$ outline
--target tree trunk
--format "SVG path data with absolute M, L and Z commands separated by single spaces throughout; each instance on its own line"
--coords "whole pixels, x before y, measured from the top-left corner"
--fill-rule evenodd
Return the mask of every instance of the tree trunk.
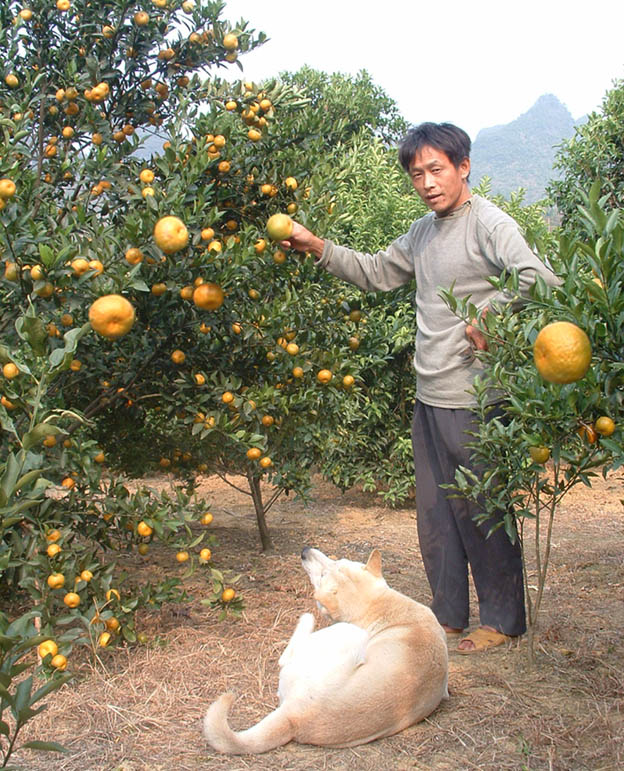
M 254 505 L 256 516 L 263 552 L 271 552 L 274 548 L 272 540 L 267 526 L 260 482 L 260 478 L 249 474 L 248 481 Z

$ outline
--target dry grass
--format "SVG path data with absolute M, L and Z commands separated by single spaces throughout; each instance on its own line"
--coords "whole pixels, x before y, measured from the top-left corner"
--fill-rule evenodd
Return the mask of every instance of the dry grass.
M 306 510 L 292 500 L 275 506 L 270 523 L 276 547 L 274 555 L 260 555 L 254 517 L 248 500 L 211 477 L 202 489 L 215 515 L 214 531 L 221 545 L 213 551 L 220 565 L 241 573 L 240 589 L 248 606 L 242 619 L 217 623 L 212 612 L 200 604 L 203 582 L 200 574 L 188 579 L 193 601 L 181 612 L 173 607 L 141 620 L 151 642 L 146 646 L 105 651 L 100 662 L 83 661 L 77 668 L 78 680 L 50 701 L 49 708 L 34 722 L 27 738 L 56 739 L 70 749 L 66 757 L 23 754 L 20 758 L 26 768 L 62 771 L 195 771 L 201 769 L 306 771 L 313 769 L 372 771 L 437 769 L 609 771 L 624 767 L 623 670 L 621 658 L 624 613 L 623 596 L 624 510 L 621 504 L 623 474 L 617 474 L 591 488 L 574 489 L 555 523 L 553 559 L 543 613 L 537 668 L 528 667 L 523 642 L 479 656 L 460 656 L 450 650 L 450 698 L 427 720 L 393 737 L 353 749 L 329 750 L 292 744 L 259 757 L 216 757 L 200 738 L 200 720 L 208 704 L 225 689 L 237 692 L 231 723 L 239 729 L 255 722 L 276 706 L 277 661 L 301 612 L 312 609 L 310 591 L 298 559 L 302 545 L 316 545 L 331 554 L 363 560 L 374 545 L 382 549 L 388 583 L 426 603 L 428 592 L 419 555 L 413 509 L 387 510 L 375 499 L 355 491 L 344 495 L 320 481 L 316 486 L 313 506 Z M 180 569 L 164 551 L 154 559 L 172 573 Z

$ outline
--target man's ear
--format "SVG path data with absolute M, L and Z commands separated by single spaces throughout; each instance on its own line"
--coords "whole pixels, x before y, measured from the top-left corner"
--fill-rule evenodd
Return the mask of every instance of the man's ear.
M 371 552 L 366 565 L 365 568 L 369 572 L 376 577 L 382 577 L 382 566 L 381 553 L 376 549 Z

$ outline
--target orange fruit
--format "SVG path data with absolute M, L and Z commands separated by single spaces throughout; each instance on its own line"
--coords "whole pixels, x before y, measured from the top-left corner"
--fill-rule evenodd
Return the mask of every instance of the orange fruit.
M 303 378 L 304 374 L 304 370 L 301 367 L 297 366 L 292 369 L 292 373 L 293 377 L 299 379 Z
M 541 329 L 535 341 L 533 348 L 534 361 L 540 375 L 549 382 L 560 384 L 572 383 L 584 377 L 591 363 L 591 345 L 586 333 L 575 324 L 565 321 L 559 321 L 548 324 Z
M 56 656 L 58 652 L 58 646 L 55 641 L 49 639 L 44 641 L 38 645 L 38 653 L 41 659 L 44 659 L 48 655 Z
M 189 239 L 189 234 L 185 225 L 182 220 L 175 216 L 170 215 L 161 218 L 156 222 L 153 233 L 154 239 L 158 247 L 166 254 L 170 255 L 175 253 L 187 246 Z
M 93 574 L 90 570 L 86 569 L 80 573 L 80 580 L 87 582 L 88 582 L 93 578 Z
M 51 666 L 60 671 L 64 671 L 67 666 L 67 658 L 61 654 L 57 654 L 53 656 L 50 662 Z
M 277 213 L 270 217 L 266 224 L 266 229 L 270 238 L 275 241 L 282 241 L 288 239 L 292 233 L 293 227 L 293 221 L 287 214 L 281 213 Z
M 110 642 L 112 638 L 110 632 L 103 632 L 99 635 L 98 642 L 98 647 L 107 647 Z
M 73 592 L 67 592 L 63 598 L 63 602 L 70 608 L 76 608 L 80 603 L 80 597 L 77 593 Z
M 349 388 L 353 385 L 355 381 L 353 376 L 351 375 L 345 375 L 342 380 L 343 385 L 345 388 Z
M 163 282 L 158 282 L 151 286 L 151 293 L 155 296 L 159 297 L 163 295 L 167 290 L 167 285 Z
M 135 321 L 135 312 L 131 303 L 125 298 L 117 294 L 109 294 L 99 298 L 90 306 L 88 315 L 92 328 L 99 334 L 108 339 L 115 340 L 129 332 Z
M 262 424 L 266 427 L 269 427 L 273 425 L 274 421 L 274 420 L 273 416 L 269 415 L 264 415 L 261 419 Z
M 329 383 L 333 376 L 331 371 L 327 369 L 321 369 L 317 374 L 317 379 L 320 383 L 325 385 Z
M 205 282 L 196 287 L 193 293 L 193 301 L 196 306 L 205 310 L 217 310 L 223 303 L 224 299 L 224 295 L 223 291 L 219 285 L 209 282 Z
M 227 33 L 223 38 L 223 44 L 224 48 L 229 51 L 235 51 L 238 47 L 238 40 L 237 36 L 231 33 Z
M 257 447 L 252 447 L 247 450 L 246 455 L 248 459 L 252 460 L 256 460 L 260 458 L 263 452 Z
M 52 589 L 61 588 L 64 586 L 65 580 L 64 575 L 60 573 L 53 573 L 48 576 L 47 581 L 48 586 Z
M 48 556 L 48 557 L 52 558 L 58 555 L 61 551 L 61 547 L 56 543 L 52 543 L 47 547 L 46 552 Z
M 71 489 L 75 487 L 75 480 L 71 477 L 65 477 L 61 482 L 62 486 L 67 489 Z
M 0 181 L 0 198 L 4 199 L 8 199 L 14 196 L 16 191 L 16 185 L 11 179 L 7 178 L 2 178 Z
M 262 468 L 268 468 L 272 466 L 272 461 L 270 457 L 269 456 L 265 456 L 260 459 L 259 463 Z
M 206 525 L 206 526 L 212 523 L 213 519 L 213 517 L 212 513 L 208 512 L 207 512 L 202 516 L 201 520 L 201 524 Z
M 119 602 L 120 598 L 120 594 L 118 590 L 114 589 L 108 589 L 105 595 L 107 601 L 111 601 L 114 598 L 118 600 Z
M 46 535 L 46 539 L 50 542 L 55 542 L 59 540 L 61 536 L 61 534 L 60 530 L 56 529 L 51 529 Z
M 78 258 L 74 259 L 71 263 L 71 267 L 75 275 L 80 276 L 89 270 L 89 261 L 84 258 Z
M 145 521 L 141 521 L 137 526 L 137 532 L 140 536 L 145 537 L 150 536 L 153 532 L 153 528 L 146 523 Z
M 182 563 L 188 561 L 190 555 L 189 555 L 188 551 L 183 550 L 176 552 L 176 560 L 180 563 Z
M 112 618 L 106 619 L 105 624 L 107 629 L 112 632 L 116 632 L 120 629 L 121 625 L 119 621 L 116 617 L 110 617 Z
M 12 379 L 18 376 L 20 372 L 19 368 L 12 362 L 8 362 L 3 365 L 2 372 L 5 378 Z
M 542 446 L 530 446 L 529 449 L 529 454 L 531 458 L 535 463 L 542 464 L 546 463 L 550 457 L 550 451 L 548 447 Z
M 603 436 L 609 436 L 613 434 L 615 430 L 616 426 L 615 422 L 611 418 L 607 416 L 602 416 L 595 421 L 594 427 L 595 431 L 599 434 Z
M 577 430 L 578 435 L 585 440 L 590 444 L 592 444 L 596 442 L 598 438 L 598 434 L 597 433 L 592 426 L 581 424 Z
M 143 261 L 144 257 L 143 253 L 139 248 L 135 247 L 131 247 L 126 250 L 125 254 L 125 258 L 128 263 L 132 265 L 135 265 Z
M 225 588 L 222 593 L 221 598 L 223 602 L 231 602 L 235 598 L 236 594 L 234 588 Z
M 177 349 L 172 352 L 171 357 L 172 362 L 176 364 L 181 364 L 185 361 L 186 357 L 185 353 L 178 349 Z

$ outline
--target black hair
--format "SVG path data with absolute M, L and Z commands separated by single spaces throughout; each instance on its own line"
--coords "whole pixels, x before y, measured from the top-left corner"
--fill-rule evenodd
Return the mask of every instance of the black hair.
M 470 157 L 471 141 L 467 133 L 459 127 L 449 123 L 438 124 L 430 122 L 425 122 L 409 130 L 399 145 L 399 160 L 405 171 L 409 172 L 409 167 L 416 154 L 425 146 L 429 146 L 444 152 L 457 169 L 463 160 Z

